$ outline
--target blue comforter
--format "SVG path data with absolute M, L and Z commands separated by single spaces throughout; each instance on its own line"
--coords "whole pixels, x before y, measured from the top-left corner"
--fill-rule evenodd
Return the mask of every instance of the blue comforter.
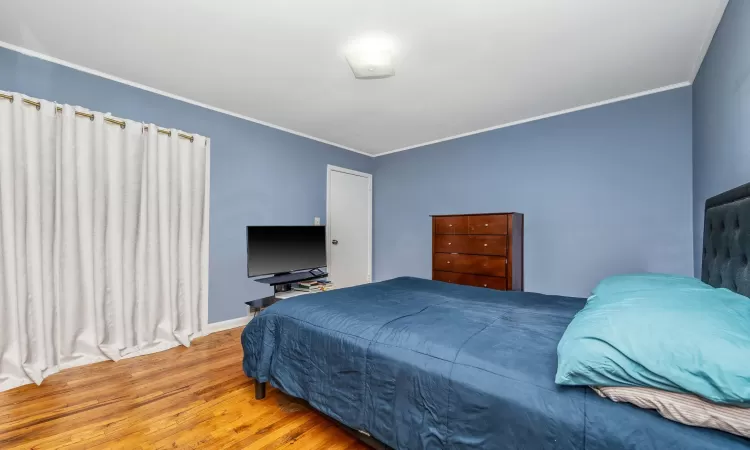
M 285 300 L 263 311 L 242 333 L 244 372 L 250 377 L 273 384 L 286 393 L 306 400 L 314 407 L 350 427 L 366 431 L 389 446 L 400 449 L 443 448 L 508 449 L 659 449 L 746 449 L 750 444 L 747 440 L 718 431 L 684 426 L 659 417 L 656 413 L 600 398 L 588 388 L 556 386 L 556 345 L 574 314 L 584 306 L 585 299 L 516 292 L 503 292 L 412 278 L 400 278 L 389 281 Z

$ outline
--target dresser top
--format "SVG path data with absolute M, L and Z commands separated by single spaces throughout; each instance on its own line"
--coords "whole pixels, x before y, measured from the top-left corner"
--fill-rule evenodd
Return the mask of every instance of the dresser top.
M 462 214 L 449 214 L 431 215 L 431 217 L 446 217 L 467 216 L 475 216 L 498 215 L 508 215 L 513 214 L 522 215 L 521 213 L 513 212 L 495 212 L 493 213 L 484 213 Z

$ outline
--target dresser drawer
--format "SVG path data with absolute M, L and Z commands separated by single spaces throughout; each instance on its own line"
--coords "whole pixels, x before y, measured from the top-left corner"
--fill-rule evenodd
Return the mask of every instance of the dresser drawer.
M 506 278 L 457 273 L 450 272 L 434 271 L 433 274 L 433 280 L 434 280 L 463 285 L 482 287 L 499 290 L 507 290 L 507 280 Z
M 467 234 L 468 230 L 468 220 L 467 216 L 447 216 L 443 217 L 434 217 L 434 230 L 436 234 Z
M 464 235 L 435 235 L 434 244 L 434 252 L 439 253 L 469 253 L 469 240 L 470 236 Z
M 468 216 L 468 234 L 479 234 L 506 235 L 508 231 L 508 219 L 507 215 L 481 215 L 477 216 Z
M 460 284 L 468 285 L 467 280 L 474 275 L 463 274 L 452 272 L 437 271 L 433 271 L 432 279 L 449 283 Z
M 503 277 L 496 277 L 476 275 L 470 275 L 472 278 L 470 285 L 478 287 L 482 287 L 499 290 L 507 290 L 507 279 Z
M 503 235 L 435 235 L 434 246 L 434 252 L 439 253 L 462 253 L 484 255 L 506 256 L 507 252 L 507 236 Z
M 501 277 L 506 276 L 506 264 L 507 260 L 505 257 L 458 254 L 436 253 L 434 256 L 434 269 L 440 271 L 487 275 Z
M 507 236 L 503 235 L 487 235 L 483 236 L 479 235 L 471 235 L 467 237 L 466 251 L 463 253 L 469 253 L 473 254 L 486 255 L 507 256 Z M 439 251 L 436 246 L 436 252 Z

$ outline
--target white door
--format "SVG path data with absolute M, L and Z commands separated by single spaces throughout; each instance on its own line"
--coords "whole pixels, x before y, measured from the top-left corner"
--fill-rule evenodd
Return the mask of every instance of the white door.
M 328 265 L 329 277 L 336 287 L 348 287 L 371 282 L 372 193 L 372 175 L 328 165 L 327 227 L 328 247 Z

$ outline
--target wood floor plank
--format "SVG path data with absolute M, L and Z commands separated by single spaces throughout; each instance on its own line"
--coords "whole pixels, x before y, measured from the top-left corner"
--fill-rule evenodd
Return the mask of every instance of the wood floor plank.
M 172 449 L 193 448 L 287 450 L 317 448 L 366 448 L 332 421 L 306 405 L 270 387 L 265 400 L 255 400 L 253 381 L 245 376 L 241 369 L 242 350 L 240 344 L 241 327 L 198 339 L 189 348 L 179 347 L 155 354 L 113 362 L 109 361 L 65 370 L 46 379 L 41 386 L 27 385 L 0 394 L 0 449 Z

